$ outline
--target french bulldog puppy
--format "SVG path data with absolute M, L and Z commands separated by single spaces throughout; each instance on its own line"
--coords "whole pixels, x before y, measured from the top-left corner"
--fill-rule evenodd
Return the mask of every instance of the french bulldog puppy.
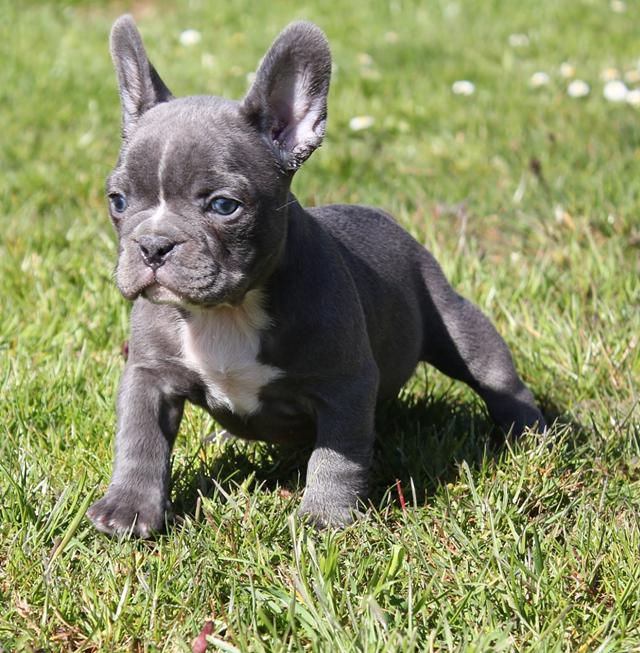
M 228 433 L 243 438 L 288 443 L 313 443 L 300 512 L 319 526 L 349 524 L 365 494 L 374 438 L 374 410 L 378 399 L 394 397 L 422 360 L 472 387 L 483 398 L 494 421 L 505 430 L 520 433 L 526 428 L 544 429 L 544 419 L 515 369 L 509 350 L 486 316 L 452 289 L 434 258 L 384 211 L 361 206 L 333 205 L 305 210 L 289 190 L 295 172 L 321 143 L 325 130 L 331 59 L 326 37 L 314 24 L 292 23 L 278 36 L 261 63 L 252 87 L 241 102 L 206 96 L 174 98 L 149 61 L 131 16 L 122 16 L 111 29 L 111 52 L 118 78 L 122 111 L 122 147 L 117 165 L 107 181 L 110 214 L 118 236 L 117 284 L 124 298 L 133 301 L 129 354 L 118 392 L 114 471 L 106 495 L 91 507 L 88 515 L 99 530 L 112 534 L 131 532 L 143 538 L 164 528 L 169 507 L 170 455 L 187 400 L 205 408 Z

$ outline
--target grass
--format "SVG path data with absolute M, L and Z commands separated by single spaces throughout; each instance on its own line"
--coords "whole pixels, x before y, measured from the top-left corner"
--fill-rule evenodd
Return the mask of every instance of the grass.
M 0 651 L 186 651 L 209 620 L 209 651 L 640 651 L 640 412 L 638 406 L 640 307 L 640 110 L 605 102 L 599 71 L 612 65 L 625 72 L 638 66 L 640 6 L 629 0 L 620 14 L 605 0 L 542 0 L 532 3 L 492 0 L 293 3 L 188 1 L 123 3 L 10 2 L 1 3 L 0 174 Z M 295 18 L 313 19 L 327 31 L 336 61 L 327 142 L 298 175 L 293 188 L 303 203 L 360 202 L 384 206 L 435 253 L 457 288 L 487 311 L 512 347 L 519 369 L 555 425 L 546 438 L 528 437 L 517 443 L 497 444 L 482 405 L 467 389 L 421 367 L 397 403 L 381 407 L 370 515 L 344 532 L 313 533 L 291 518 L 300 499 L 303 459 L 260 444 L 201 442 L 215 425 L 199 411 L 188 410 L 174 456 L 174 498 L 181 522 L 154 542 L 112 541 L 94 531 L 83 515 L 89 501 L 105 489 L 110 470 L 115 394 L 129 309 L 111 282 L 116 250 L 101 187 L 118 151 L 119 107 L 106 44 L 110 23 L 127 8 L 137 17 L 153 61 L 175 94 L 207 92 L 241 98 L 250 73 L 278 30 Z M 582 101 L 568 97 L 558 66 L 568 60 L 592 90 Z M 177 38 L 186 27 L 202 30 L 202 42 L 186 49 Z M 470 78 L 477 88 L 470 98 L 451 94 L 451 83 Z M 528 78 L 539 69 L 551 74 L 549 86 L 532 90 Z M 359 133 L 348 128 L 355 115 L 371 115 L 375 124 Z M 510 46 L 509 34 L 526 33 L 529 45 Z

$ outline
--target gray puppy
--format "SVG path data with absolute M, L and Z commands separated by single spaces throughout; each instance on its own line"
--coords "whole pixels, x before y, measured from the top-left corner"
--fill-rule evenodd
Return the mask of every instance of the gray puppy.
M 106 495 L 88 510 L 95 527 L 110 534 L 132 532 L 143 537 L 164 527 L 169 503 L 170 457 L 186 399 L 206 409 L 230 434 L 243 438 L 295 444 L 314 442 L 300 512 L 321 526 L 349 524 L 360 499 L 365 497 L 374 438 L 374 413 L 377 399 L 394 397 L 422 360 L 472 387 L 483 398 L 494 421 L 504 429 L 519 433 L 527 427 L 545 428 L 543 419 L 530 392 L 517 375 L 508 348 L 486 317 L 451 288 L 434 258 L 390 217 L 378 209 L 340 205 L 303 210 L 289 190 L 294 173 L 321 143 L 325 130 L 331 63 L 329 47 L 323 33 L 311 23 L 293 23 L 280 34 L 263 59 L 251 89 L 241 102 L 202 96 L 174 99 L 149 61 L 132 18 L 124 15 L 112 26 L 111 51 L 119 82 L 123 119 L 123 140 L 119 160 L 107 183 L 111 217 L 120 241 L 116 280 L 123 297 L 133 301 L 129 356 L 120 384 L 117 408 L 118 418 L 113 475 Z

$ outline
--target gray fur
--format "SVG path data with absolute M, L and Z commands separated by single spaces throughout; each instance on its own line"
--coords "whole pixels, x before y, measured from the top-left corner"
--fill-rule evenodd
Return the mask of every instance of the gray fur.
M 485 401 L 492 417 L 504 430 L 544 429 L 544 420 L 532 396 L 517 375 L 508 348 L 486 317 L 451 288 L 435 259 L 388 215 L 371 207 L 337 205 L 304 210 L 289 191 L 293 173 L 323 140 L 331 64 L 327 41 L 319 28 L 307 23 L 293 23 L 278 37 L 265 57 L 247 97 L 241 103 L 214 97 L 173 98 L 147 59 L 133 19 L 123 16 L 113 25 L 111 45 L 123 106 L 123 142 L 119 161 L 107 183 L 107 193 L 126 197 L 126 210 L 111 215 L 120 241 L 116 281 L 124 297 L 133 301 L 129 357 L 120 385 L 114 471 L 106 496 L 91 507 L 89 515 L 99 529 L 112 534 L 131 530 L 142 537 L 164 528 L 168 501 L 171 451 L 186 399 L 207 409 L 228 432 L 242 438 L 292 443 L 314 442 L 300 511 L 320 525 L 349 523 L 365 494 L 374 438 L 374 411 L 377 399 L 395 396 L 420 361 L 427 361 L 450 376 L 468 383 Z M 227 218 L 206 208 L 209 199 L 218 195 L 239 201 L 241 206 Z

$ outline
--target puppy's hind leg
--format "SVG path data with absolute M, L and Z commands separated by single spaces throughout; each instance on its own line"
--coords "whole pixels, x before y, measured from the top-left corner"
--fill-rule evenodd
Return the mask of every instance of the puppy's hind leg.
M 429 254 L 424 267 L 426 291 L 423 308 L 425 327 L 422 359 L 454 379 L 462 380 L 478 393 L 485 402 L 492 418 L 501 429 L 519 436 L 526 427 L 544 430 L 545 421 L 531 393 L 517 374 L 509 348 L 488 319 L 476 306 L 456 293 L 449 284 L 436 261 Z

